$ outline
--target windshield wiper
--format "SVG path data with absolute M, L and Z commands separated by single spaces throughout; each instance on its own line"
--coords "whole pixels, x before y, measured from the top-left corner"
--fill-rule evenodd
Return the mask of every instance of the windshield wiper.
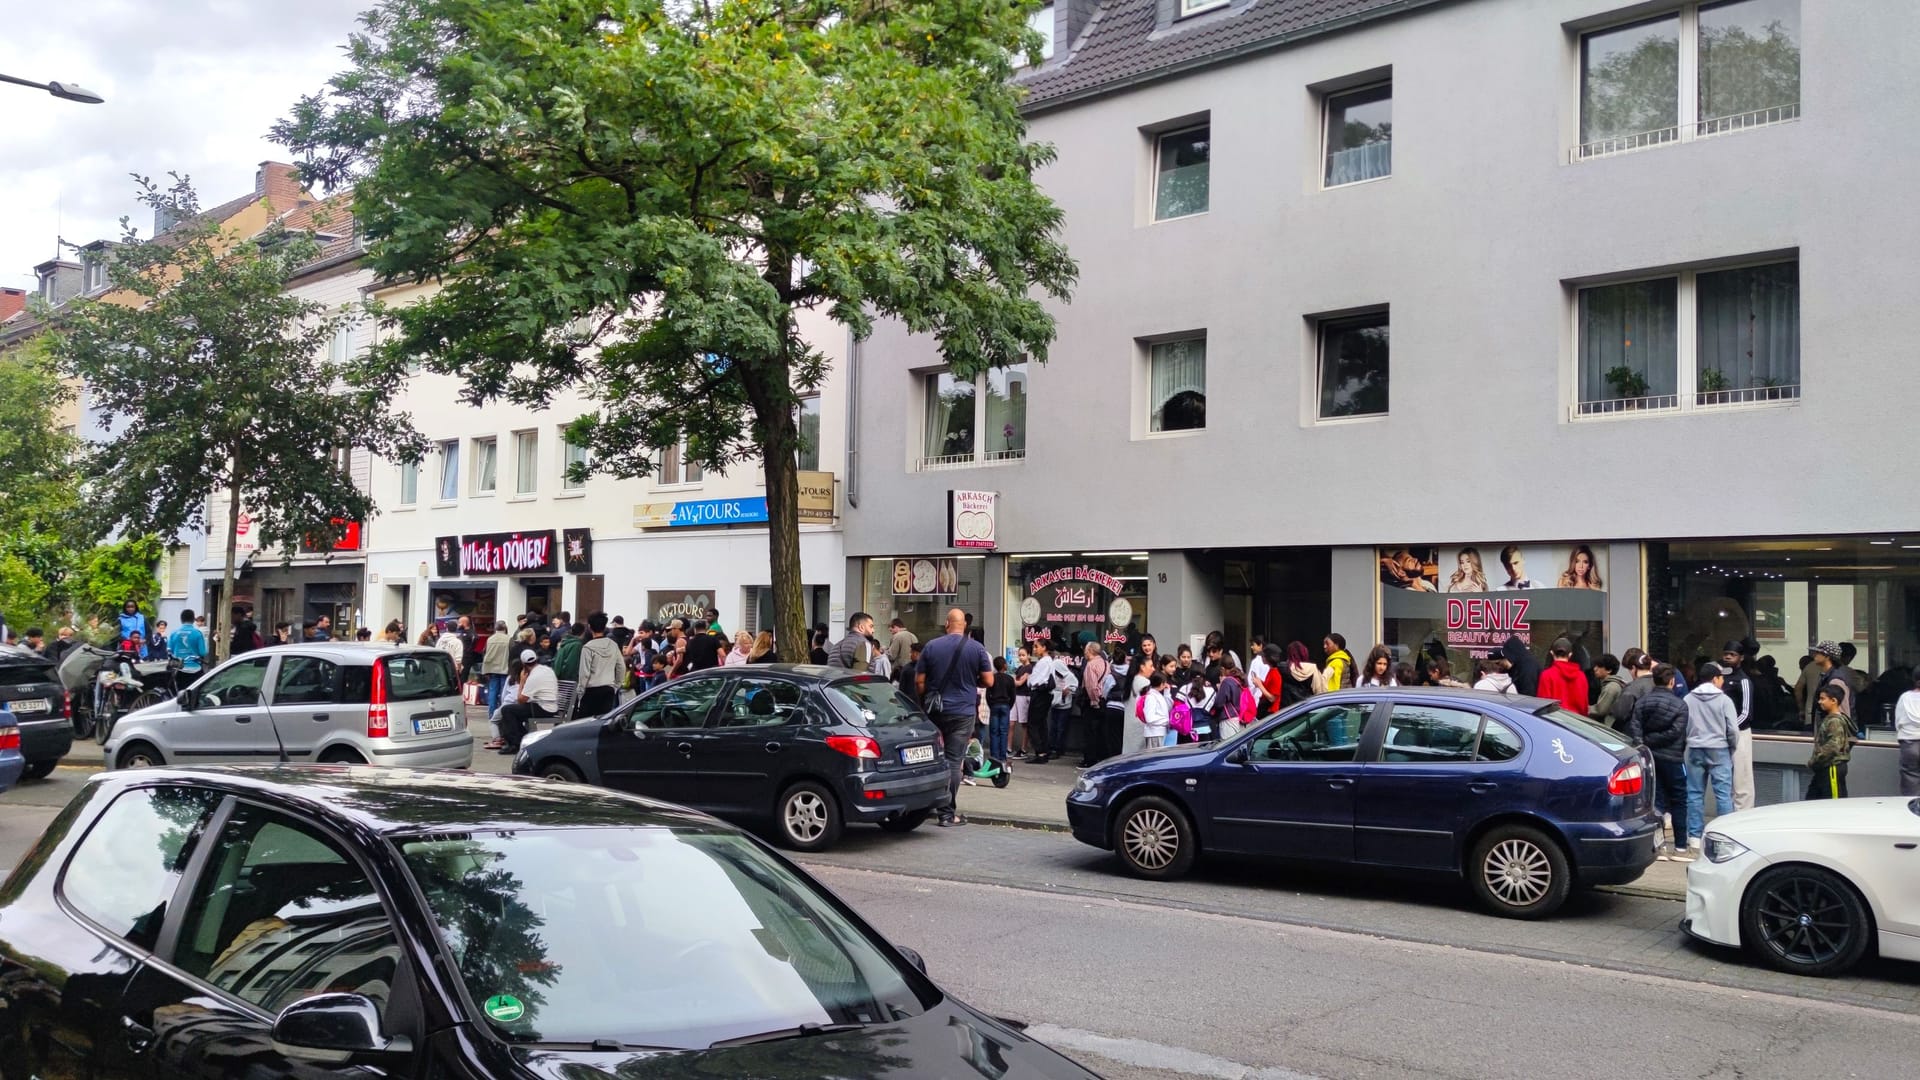
M 710 1048 L 720 1048 L 746 1045 L 859 1030 L 866 1026 L 858 1023 L 839 1023 L 825 1024 L 807 1023 L 798 1026 L 717 1041 L 710 1044 Z

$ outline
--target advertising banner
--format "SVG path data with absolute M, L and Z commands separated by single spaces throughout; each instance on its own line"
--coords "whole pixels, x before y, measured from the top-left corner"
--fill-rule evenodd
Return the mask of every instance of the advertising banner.
M 834 473 L 801 470 L 798 474 L 798 497 L 797 516 L 800 523 L 821 523 L 830 524 L 836 520 L 835 485 Z
M 658 626 L 665 627 L 672 619 L 683 619 L 690 625 L 693 620 L 705 617 L 706 611 L 713 606 L 713 590 L 657 590 L 647 592 L 647 607 L 651 618 Z
M 553 529 L 544 531 L 446 536 L 437 538 L 435 548 L 436 576 L 446 578 L 468 575 L 488 575 L 555 572 L 559 565 Z
M 996 526 L 997 493 L 989 491 L 973 491 L 949 490 L 948 539 L 950 547 L 992 549 L 997 545 Z
M 1436 654 L 1440 648 L 1453 657 L 1456 677 L 1467 678 L 1463 663 L 1497 653 L 1511 639 L 1543 658 L 1556 637 L 1566 637 L 1591 657 L 1603 652 L 1608 569 L 1605 544 L 1497 544 L 1399 547 L 1378 549 L 1384 642 Z
M 591 573 L 593 568 L 593 541 L 590 528 L 563 529 L 564 558 L 567 571 L 576 574 Z
M 951 596 L 957 594 L 959 581 L 958 560 L 953 558 L 894 559 L 892 571 L 893 596 Z

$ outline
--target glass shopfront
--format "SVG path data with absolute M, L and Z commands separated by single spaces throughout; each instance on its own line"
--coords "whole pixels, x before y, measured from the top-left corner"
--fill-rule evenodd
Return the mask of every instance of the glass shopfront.
M 1077 655 L 1088 642 L 1132 644 L 1147 624 L 1148 606 L 1147 552 L 1132 552 L 1009 556 L 1007 562 L 1005 643 L 1047 639 L 1054 650 L 1069 649 Z
M 1574 645 L 1576 660 L 1589 661 L 1606 651 L 1606 606 L 1609 571 L 1606 544 L 1488 544 L 1444 546 L 1413 546 L 1377 549 L 1384 643 L 1394 650 L 1397 660 L 1411 661 L 1416 653 L 1432 658 L 1445 657 L 1454 676 L 1469 682 L 1475 661 L 1501 652 L 1514 639 L 1545 664 L 1554 639 L 1564 637 Z M 1364 644 L 1354 654 L 1364 655 Z
M 922 642 L 944 634 L 944 617 L 949 608 L 958 607 L 979 619 L 984 609 L 986 557 L 982 556 L 908 556 L 867 559 L 862 609 L 874 617 L 882 638 L 889 620 L 898 617 Z

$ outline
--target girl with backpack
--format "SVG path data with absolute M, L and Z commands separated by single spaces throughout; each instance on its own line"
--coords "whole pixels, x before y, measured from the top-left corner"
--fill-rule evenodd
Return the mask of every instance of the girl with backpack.
M 1124 708 L 1122 753 L 1136 752 L 1147 744 L 1144 726 L 1144 700 L 1151 688 L 1151 679 L 1157 674 L 1154 657 L 1144 654 L 1136 657 L 1127 675 L 1128 694 Z
M 1207 743 L 1213 740 L 1213 717 L 1216 704 L 1216 693 L 1208 683 L 1205 674 L 1196 670 L 1189 683 L 1179 692 L 1176 708 L 1185 705 L 1185 724 L 1176 724 L 1179 743 Z
M 1252 696 L 1245 686 L 1243 674 L 1235 661 L 1230 658 L 1222 666 L 1220 686 L 1216 689 L 1216 713 L 1219 739 L 1223 740 L 1230 739 L 1239 734 L 1245 722 L 1251 720 Z
M 1170 731 L 1172 704 L 1167 689 L 1167 682 L 1164 676 L 1156 672 L 1147 681 L 1147 686 L 1136 702 L 1137 716 L 1142 726 L 1141 750 L 1167 745 L 1167 737 Z

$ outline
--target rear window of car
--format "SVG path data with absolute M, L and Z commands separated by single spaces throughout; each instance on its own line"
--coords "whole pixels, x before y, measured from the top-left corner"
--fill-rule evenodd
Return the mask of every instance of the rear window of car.
M 390 703 L 414 701 L 455 695 L 459 692 L 451 659 L 446 653 L 435 650 L 394 655 L 382 658 L 387 670 L 387 696 Z
M 1616 731 L 1556 705 L 1545 707 L 1537 711 L 1535 715 L 1551 721 L 1587 738 L 1613 754 L 1628 749 L 1632 746 Z
M 37 684 L 58 683 L 58 676 L 52 664 L 15 663 L 0 666 L 0 687 L 13 688 Z
M 828 689 L 828 696 L 843 713 L 848 708 L 868 726 L 911 723 L 925 718 L 910 699 L 891 682 L 878 678 L 863 680 L 849 680 L 831 685 Z

